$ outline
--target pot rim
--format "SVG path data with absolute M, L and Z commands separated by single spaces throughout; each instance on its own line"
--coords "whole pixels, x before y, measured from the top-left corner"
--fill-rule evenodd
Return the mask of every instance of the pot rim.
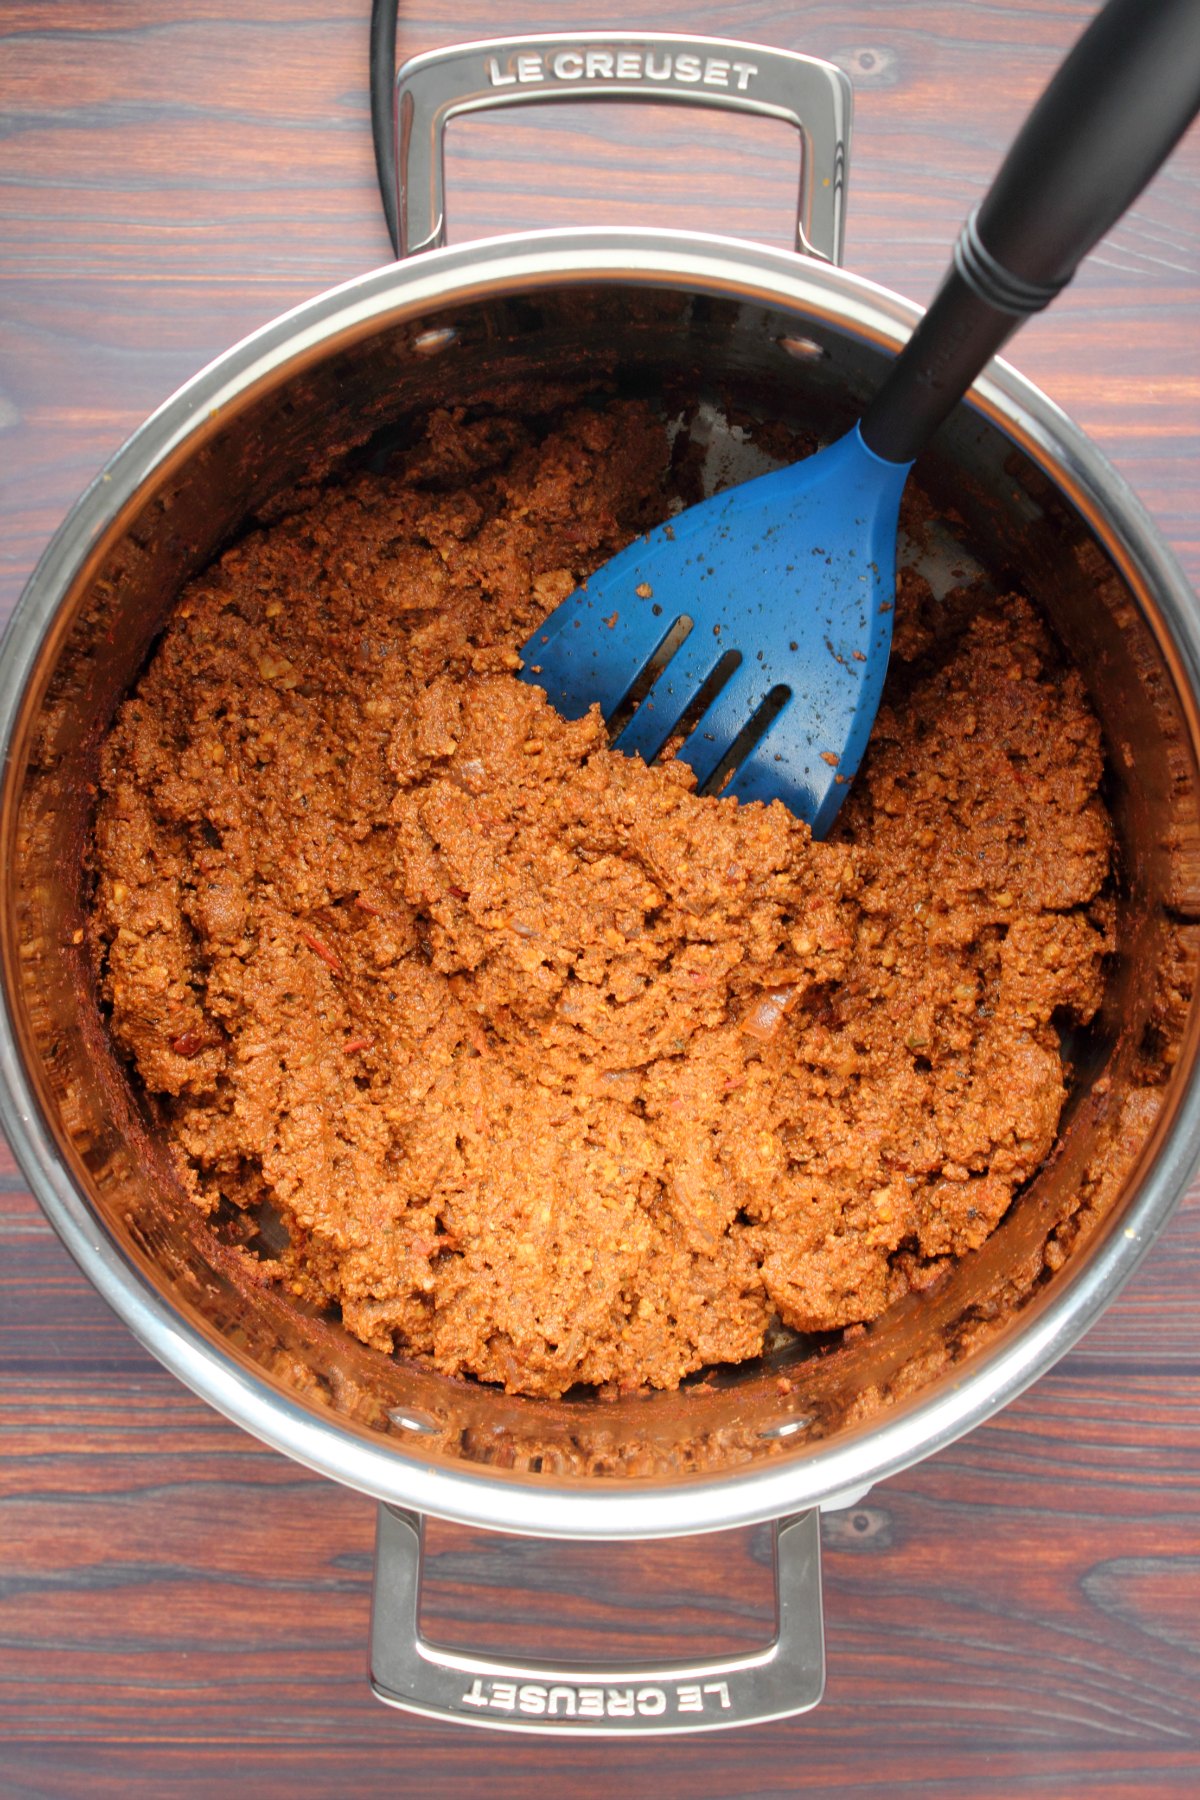
M 1016 1397 L 1075 1343 L 1131 1277 L 1190 1183 L 1200 1160 L 1200 1072 L 1176 1083 L 1128 1181 L 1134 1197 L 1099 1232 L 1086 1257 L 1069 1259 L 1048 1289 L 940 1392 L 912 1397 L 838 1439 L 733 1475 L 684 1477 L 669 1486 L 629 1479 L 605 1488 L 465 1465 L 433 1466 L 411 1449 L 317 1414 L 267 1387 L 257 1373 L 181 1317 L 107 1231 L 59 1154 L 17 1050 L 10 990 L 16 972 L 6 967 L 0 989 L 0 1122 L 34 1194 L 82 1271 L 143 1345 L 187 1386 L 251 1434 L 302 1464 L 377 1499 L 483 1528 L 561 1537 L 619 1538 L 673 1536 L 746 1525 L 823 1504 L 849 1503 L 870 1485 L 945 1447 Z M 595 227 L 534 232 L 441 249 L 358 276 L 278 316 L 206 366 L 153 413 L 111 458 L 61 524 L 26 585 L 0 649 L 0 747 L 6 788 L 15 781 L 14 741 L 32 672 L 65 598 L 100 560 L 145 486 L 219 430 L 223 414 L 311 361 L 389 322 L 496 293 L 589 283 L 693 288 L 822 317 L 889 347 L 902 343 L 922 313 L 913 303 L 850 272 L 748 241 L 686 232 Z M 1200 613 L 1179 565 L 1127 484 L 1066 414 L 999 358 L 971 391 L 970 400 L 1068 491 L 1131 582 L 1153 592 L 1160 619 L 1149 619 L 1189 707 L 1193 745 L 1199 742 Z M 1198 1022 L 1193 1008 L 1183 1066 L 1194 1061 Z M 0 881 L 7 881 L 11 845 L 0 845 Z

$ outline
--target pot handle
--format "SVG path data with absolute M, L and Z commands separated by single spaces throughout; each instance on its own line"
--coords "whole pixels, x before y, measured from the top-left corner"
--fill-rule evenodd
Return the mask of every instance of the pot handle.
M 590 32 L 487 40 L 424 53 L 407 61 L 396 74 L 394 94 L 395 183 L 400 197 L 394 243 L 401 258 L 439 246 L 445 242 L 444 139 L 447 123 L 458 115 L 506 106 L 605 98 L 696 105 L 781 119 L 796 128 L 802 142 L 796 250 L 831 263 L 841 260 L 853 90 L 844 71 L 825 61 L 756 44 L 675 34 Z M 386 148 L 380 143 L 382 100 L 375 103 L 376 150 L 387 213 L 391 214 Z M 376 5 L 394 10 L 395 0 L 376 0 Z
M 815 1509 L 774 1523 L 774 1550 L 777 1624 L 775 1638 L 762 1649 L 746 1655 L 675 1665 L 603 1663 L 570 1666 L 544 1661 L 512 1662 L 436 1646 L 421 1636 L 419 1618 L 423 1533 L 422 1516 L 383 1504 L 379 1506 L 371 1624 L 371 1682 L 377 1697 L 393 1706 L 429 1717 L 495 1728 L 563 1736 L 610 1736 L 675 1734 L 766 1722 L 809 1710 L 819 1702 L 825 1681 L 821 1600 L 819 1512 Z

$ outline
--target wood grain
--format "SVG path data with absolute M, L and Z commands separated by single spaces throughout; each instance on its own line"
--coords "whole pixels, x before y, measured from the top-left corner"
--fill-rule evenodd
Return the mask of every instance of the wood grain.
M 992 1424 L 824 1523 L 829 1697 L 807 1720 L 702 1741 L 569 1747 L 432 1728 L 377 1707 L 364 1679 L 373 1508 L 261 1447 L 219 1418 L 154 1365 L 73 1268 L 8 1159 L 0 1161 L 0 1783 L 4 1796 L 262 1794 L 842 1796 L 1192 1795 L 1200 1784 L 1200 1197 L 1190 1199 L 1131 1286 L 1077 1351 Z M 308 294 L 386 259 L 367 128 L 365 4 L 343 0 L 10 0 L 0 13 L 0 609 L 6 614 L 54 524 L 99 463 L 172 387 L 240 335 Z M 1079 0 L 977 0 L 657 8 L 610 0 L 606 21 L 740 36 L 835 56 L 853 72 L 858 102 L 847 261 L 869 277 L 927 299 L 963 212 L 984 187 L 1009 135 L 1090 9 Z M 1094 435 L 1146 501 L 1194 583 L 1200 580 L 1200 141 L 1194 133 L 1056 309 L 1030 325 L 1013 357 Z M 451 236 L 585 220 L 685 225 L 785 243 L 795 184 L 792 148 L 775 129 L 622 106 L 474 121 L 449 143 Z M 452 1640 L 588 1654 L 748 1645 L 770 1628 L 764 1532 L 641 1547 L 537 1545 L 440 1527 L 434 1529 L 429 1628 Z M 401 18 L 401 53 L 476 36 L 586 24 L 596 15 L 570 1 L 503 14 L 477 0 L 430 0 Z

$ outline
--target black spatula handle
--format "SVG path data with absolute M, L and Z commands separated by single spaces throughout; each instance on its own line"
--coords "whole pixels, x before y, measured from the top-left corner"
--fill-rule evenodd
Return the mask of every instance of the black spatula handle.
M 877 455 L 897 463 L 912 461 L 992 356 L 1028 314 L 1046 306 L 1071 279 L 1078 264 L 1138 196 L 1200 109 L 1200 0 L 1109 0 L 1072 50 L 1021 130 L 984 201 L 968 221 L 955 247 L 953 264 L 921 325 L 897 360 L 862 421 L 862 438 Z

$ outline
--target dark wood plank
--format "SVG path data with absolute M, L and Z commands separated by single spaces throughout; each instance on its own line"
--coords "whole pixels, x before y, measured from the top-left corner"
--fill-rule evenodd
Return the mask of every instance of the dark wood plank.
M 1200 1196 L 1183 1209 L 1126 1294 L 1057 1370 L 986 1428 L 824 1523 L 830 1672 L 827 1702 L 808 1720 L 701 1742 L 564 1747 L 432 1728 L 377 1707 L 363 1678 L 373 1508 L 255 1444 L 161 1372 L 105 1308 L 60 1248 L 8 1158 L 0 1157 L 0 1788 L 7 1795 L 279 1794 L 845 1796 L 1185 1795 L 1200 1788 Z M 386 259 L 367 130 L 364 0 L 108 0 L 11 0 L 0 16 L 0 505 L 0 608 L 6 613 L 58 517 L 102 460 L 160 399 L 224 345 L 310 293 Z M 742 35 L 838 57 L 855 75 L 858 118 L 847 260 L 867 276 L 927 299 L 966 205 L 980 193 L 1013 128 L 1090 9 L 1083 0 L 816 1 L 657 10 L 656 27 Z M 1030 325 L 1013 358 L 1090 430 L 1144 497 L 1193 580 L 1200 581 L 1200 140 L 1195 133 L 1053 312 Z M 449 162 L 451 236 L 598 219 L 720 230 L 785 243 L 794 187 L 792 148 L 774 129 L 620 106 L 476 122 L 452 134 Z M 639 1547 L 533 1545 L 440 1526 L 434 1530 L 429 1627 L 454 1640 L 589 1652 L 744 1645 L 769 1629 L 764 1532 Z M 401 52 L 491 33 L 502 23 L 483 0 L 431 0 L 401 18 Z M 570 3 L 504 14 L 504 31 L 561 28 L 594 16 Z M 610 23 L 646 24 L 634 0 L 611 0 Z

